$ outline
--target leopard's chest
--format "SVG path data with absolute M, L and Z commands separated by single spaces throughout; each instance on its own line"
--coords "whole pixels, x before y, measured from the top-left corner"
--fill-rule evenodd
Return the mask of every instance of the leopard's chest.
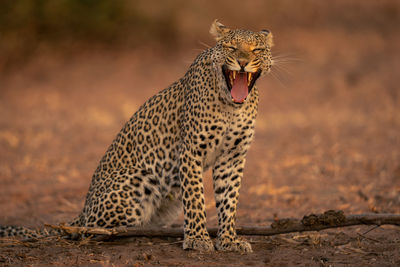
M 224 153 L 223 148 L 222 142 L 219 143 L 222 143 L 218 146 L 214 147 L 214 149 L 208 151 L 204 158 L 203 168 L 205 172 L 208 169 L 212 166 L 213 166 L 217 159 Z
M 221 157 L 228 156 L 242 146 L 244 142 L 238 141 L 247 139 L 247 134 L 249 131 L 248 125 L 241 123 L 242 119 L 232 118 L 225 114 L 226 120 L 223 121 L 217 131 L 211 132 L 205 135 L 207 143 L 207 150 L 203 152 L 203 166 L 204 170 L 206 170 L 214 165 L 217 160 Z

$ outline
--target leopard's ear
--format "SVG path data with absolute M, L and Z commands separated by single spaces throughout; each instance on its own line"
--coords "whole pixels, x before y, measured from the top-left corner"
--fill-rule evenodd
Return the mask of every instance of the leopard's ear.
M 273 42 L 273 37 L 272 33 L 268 30 L 261 30 L 260 32 L 266 36 L 267 40 L 267 44 L 270 48 L 271 47 L 274 45 Z
M 210 29 L 210 33 L 216 40 L 217 41 L 221 40 L 225 35 L 226 34 L 231 30 L 227 28 L 227 27 L 222 24 L 216 19 L 212 24 Z

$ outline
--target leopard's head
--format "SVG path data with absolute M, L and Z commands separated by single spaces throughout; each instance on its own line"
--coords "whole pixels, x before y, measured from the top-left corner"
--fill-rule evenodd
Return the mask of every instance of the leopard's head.
M 222 75 L 226 85 L 226 89 L 230 94 L 231 101 L 235 104 L 241 104 L 245 102 L 259 77 L 269 72 L 273 63 L 271 53 L 271 47 L 273 46 L 272 35 L 268 30 L 264 30 L 257 32 L 246 30 L 232 30 L 215 20 L 210 29 L 210 33 L 216 38 L 217 43 L 215 48 L 218 52 L 216 63 L 221 71 L 217 71 Z

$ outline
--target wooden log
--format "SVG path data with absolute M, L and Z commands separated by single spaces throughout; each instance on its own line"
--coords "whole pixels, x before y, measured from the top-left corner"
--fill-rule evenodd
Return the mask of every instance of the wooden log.
M 343 211 L 335 211 L 331 210 L 321 214 L 313 214 L 304 216 L 302 220 L 294 219 L 285 219 L 277 220 L 269 226 L 240 226 L 236 227 L 237 234 L 242 235 L 253 235 L 268 236 L 293 232 L 318 231 L 330 228 L 344 227 L 356 225 L 383 225 L 387 224 L 396 225 L 400 225 L 400 214 L 367 214 L 351 215 L 345 216 Z M 108 229 L 100 228 L 81 227 L 69 226 L 63 224 L 58 226 L 52 225 L 45 226 L 60 230 L 67 234 L 81 234 L 96 235 L 95 240 L 104 240 L 116 237 L 183 237 L 183 228 L 130 227 L 121 227 Z M 216 237 L 218 228 L 207 228 L 210 235 Z

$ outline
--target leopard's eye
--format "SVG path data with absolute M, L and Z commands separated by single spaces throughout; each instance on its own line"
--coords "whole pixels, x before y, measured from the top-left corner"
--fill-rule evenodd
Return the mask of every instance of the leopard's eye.
M 264 48 L 256 48 L 252 50 L 253 53 L 257 53 L 261 52 L 265 50 Z
M 233 52 L 237 50 L 237 48 L 233 46 L 226 46 L 227 49 L 231 52 Z

